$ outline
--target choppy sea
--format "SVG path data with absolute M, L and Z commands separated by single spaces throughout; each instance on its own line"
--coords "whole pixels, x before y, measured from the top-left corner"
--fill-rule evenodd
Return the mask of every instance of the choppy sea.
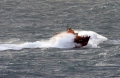
M 120 0 L 1 0 L 0 3 L 0 78 L 120 78 L 120 22 Z M 101 35 L 107 38 L 108 40 L 98 44 L 99 48 L 92 47 L 90 48 L 69 48 L 49 47 L 45 47 L 46 45 L 48 46 L 47 41 L 51 39 L 57 32 L 61 32 L 66 31 L 67 27 L 70 27 L 78 31 L 92 31 Z M 64 43 L 59 41 L 62 45 Z M 37 47 L 43 45 L 44 47 Z M 44 41 L 46 43 L 40 43 Z M 53 43 L 50 45 L 54 45 L 54 41 Z

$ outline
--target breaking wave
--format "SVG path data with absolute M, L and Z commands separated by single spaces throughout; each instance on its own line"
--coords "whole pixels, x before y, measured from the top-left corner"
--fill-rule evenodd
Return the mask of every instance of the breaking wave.
M 75 35 L 69 33 L 63 32 L 61 32 L 61 33 L 52 37 L 48 40 L 42 40 L 34 42 L 28 42 L 21 44 L 9 44 L 11 43 L 7 44 L 0 44 L 0 50 L 11 50 L 9 49 L 14 50 L 20 50 L 26 48 L 74 48 L 75 46 L 74 40 L 75 36 Z M 101 35 L 96 33 L 97 32 L 89 31 L 74 31 L 77 32 L 79 36 L 90 36 L 90 39 L 87 45 L 82 48 L 96 48 L 100 47 L 98 45 L 104 41 L 108 40 L 107 39 L 107 38 Z

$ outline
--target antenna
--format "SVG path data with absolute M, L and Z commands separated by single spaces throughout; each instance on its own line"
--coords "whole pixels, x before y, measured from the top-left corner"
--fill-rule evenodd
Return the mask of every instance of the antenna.
M 67 29 L 68 31 L 68 27 L 67 25 Z

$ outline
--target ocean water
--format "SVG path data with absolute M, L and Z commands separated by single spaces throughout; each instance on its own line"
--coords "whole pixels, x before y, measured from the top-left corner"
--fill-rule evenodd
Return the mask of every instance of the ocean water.
M 119 78 L 120 76 L 120 34 L 119 30 L 120 30 L 120 0 L 1 0 L 0 3 L 0 78 Z M 97 45 L 96 47 L 78 48 L 67 47 L 63 47 L 64 41 L 69 41 L 73 37 L 68 38 L 68 40 L 64 39 L 57 41 L 61 44 L 56 45 L 53 38 L 50 46 L 48 43 L 52 39 L 57 32 L 62 32 L 67 30 L 67 26 L 72 28 L 79 32 L 80 35 L 82 30 L 83 31 L 87 32 L 87 34 L 92 36 L 91 42 Z M 99 37 L 101 43 L 99 43 L 97 37 Z M 95 32 L 90 34 L 91 33 L 87 31 Z M 49 47 L 52 45 L 54 47 Z

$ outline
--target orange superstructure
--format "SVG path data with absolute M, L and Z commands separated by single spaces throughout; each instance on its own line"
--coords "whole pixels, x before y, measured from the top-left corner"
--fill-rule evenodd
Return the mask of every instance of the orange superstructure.
M 87 45 L 90 38 L 90 36 L 84 36 L 86 37 L 83 36 L 79 36 L 77 32 L 76 34 L 72 28 L 68 28 L 67 33 L 71 33 L 75 35 L 76 36 L 74 40 L 75 43 L 80 44 L 83 46 L 86 46 Z M 77 49 L 77 46 L 76 47 Z
M 75 34 L 74 30 L 70 28 L 68 28 L 67 33 L 70 33 Z

